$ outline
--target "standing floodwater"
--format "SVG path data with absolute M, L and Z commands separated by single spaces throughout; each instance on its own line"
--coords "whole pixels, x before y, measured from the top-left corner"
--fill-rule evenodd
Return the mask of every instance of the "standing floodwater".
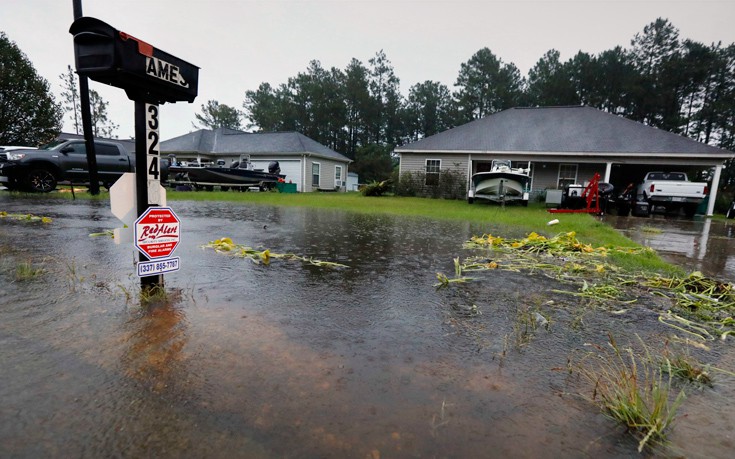
M 706 218 L 686 219 L 673 218 L 661 215 L 654 215 L 648 218 L 605 216 L 605 221 L 636 242 L 653 248 L 663 257 L 692 271 L 698 270 L 709 275 L 735 282 L 735 220 L 714 220 Z
M 580 395 L 567 370 L 568 358 L 589 343 L 604 344 L 610 332 L 623 342 L 642 332 L 652 342 L 663 342 L 670 330 L 643 306 L 632 314 L 583 307 L 579 299 L 552 291 L 571 287 L 546 275 L 496 270 L 476 274 L 477 279 L 458 288 L 435 289 L 438 271 L 453 276 L 455 258 L 471 255 L 461 244 L 475 234 L 512 231 L 463 223 L 310 209 L 213 203 L 174 202 L 173 207 L 181 219 L 180 271 L 165 276 L 168 300 L 149 309 L 140 307 L 133 249 L 117 246 L 110 238 L 88 236 L 120 225 L 103 202 L 0 196 L 0 211 L 51 217 L 52 223 L 0 219 L 0 457 L 384 457 L 637 457 L 637 442 Z M 683 416 L 669 436 L 680 454 L 692 457 L 728 457 L 735 446 L 732 378 L 722 377 L 716 386 L 695 392 L 680 409 Z M 269 266 L 200 247 L 223 236 L 251 247 L 349 265 L 342 270 L 291 260 L 272 259 Z M 706 355 L 716 365 L 734 367 L 732 349 Z

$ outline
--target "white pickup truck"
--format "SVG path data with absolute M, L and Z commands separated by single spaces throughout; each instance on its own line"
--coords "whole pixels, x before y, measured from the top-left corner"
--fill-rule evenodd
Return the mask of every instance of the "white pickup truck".
M 683 209 L 685 214 L 690 217 L 696 213 L 697 208 L 708 192 L 707 183 L 701 182 L 690 182 L 686 174 L 682 172 L 648 172 L 637 190 L 637 201 L 647 202 L 649 211 L 653 211 L 655 207 L 664 207 L 666 212 L 671 212 Z

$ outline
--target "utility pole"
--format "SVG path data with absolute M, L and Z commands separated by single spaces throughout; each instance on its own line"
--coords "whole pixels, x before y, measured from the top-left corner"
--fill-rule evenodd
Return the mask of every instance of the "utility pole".
M 79 75 L 80 93 L 80 101 L 83 129 L 86 147 L 86 154 L 88 165 L 90 181 L 90 186 L 89 190 L 92 195 L 99 195 L 100 191 L 96 155 L 94 143 L 94 136 L 92 130 L 91 113 L 89 93 L 89 85 L 87 76 Z M 73 11 L 75 20 L 83 17 L 81 0 L 73 0 Z

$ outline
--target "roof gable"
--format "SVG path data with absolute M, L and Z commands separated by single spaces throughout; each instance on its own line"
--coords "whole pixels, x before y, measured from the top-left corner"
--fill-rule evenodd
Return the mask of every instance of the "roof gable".
M 398 148 L 395 152 L 505 152 L 570 153 L 616 153 L 627 154 L 678 153 L 694 155 L 709 155 L 732 157 L 732 152 L 698 142 L 683 136 L 649 126 L 587 106 L 559 107 L 513 108 L 471 122 Z

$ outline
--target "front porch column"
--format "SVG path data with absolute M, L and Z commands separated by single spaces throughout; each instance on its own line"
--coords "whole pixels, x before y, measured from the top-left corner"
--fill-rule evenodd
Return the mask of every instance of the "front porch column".
M 468 156 L 468 170 L 466 184 L 466 190 L 470 191 L 469 190 L 471 184 L 471 180 L 473 173 L 473 163 L 472 156 L 470 153 Z
M 722 164 L 718 164 L 715 169 L 715 172 L 712 183 L 712 188 L 709 195 L 709 200 L 707 209 L 706 216 L 713 216 L 713 211 L 717 195 L 718 187 L 720 179 Z
M 610 183 L 611 170 L 612 166 L 612 162 L 607 162 L 606 165 L 606 169 L 604 177 L 603 182 L 608 183 Z

